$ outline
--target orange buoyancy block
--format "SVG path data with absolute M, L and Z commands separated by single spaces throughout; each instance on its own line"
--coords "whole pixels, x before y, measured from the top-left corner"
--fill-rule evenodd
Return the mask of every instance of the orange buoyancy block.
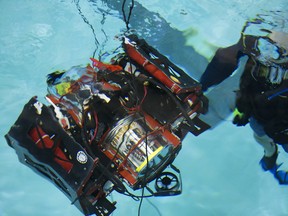
M 69 159 L 65 154 L 63 150 L 59 147 L 59 143 L 58 145 L 57 143 L 55 147 L 55 142 L 52 137 L 45 133 L 41 127 L 37 126 L 36 126 L 29 131 L 29 135 L 34 142 L 37 146 L 38 148 L 43 149 L 52 149 L 54 148 L 53 152 L 54 156 L 54 161 L 56 162 L 64 169 L 68 172 L 72 169 L 73 165 L 71 161 Z M 60 143 L 61 141 L 59 140 L 58 142 Z
M 100 70 L 108 70 L 112 72 L 118 71 L 122 71 L 123 69 L 120 65 L 116 65 L 106 64 L 97 60 L 93 58 L 90 58 L 90 59 L 93 63 L 92 65 Z
M 132 60 L 136 61 L 138 64 L 143 66 L 143 68 L 160 81 L 169 88 L 172 92 L 177 94 L 180 93 L 182 88 L 175 82 L 171 79 L 158 67 L 152 63 L 139 52 L 131 45 L 129 44 L 125 44 L 126 46 L 126 53 L 130 56 Z

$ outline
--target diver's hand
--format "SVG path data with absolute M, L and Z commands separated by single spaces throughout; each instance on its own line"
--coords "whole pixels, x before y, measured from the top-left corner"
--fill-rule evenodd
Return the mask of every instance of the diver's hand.
M 245 126 L 249 121 L 249 116 L 244 113 L 242 113 L 236 108 L 233 113 L 234 116 L 233 123 L 234 124 L 237 126 Z

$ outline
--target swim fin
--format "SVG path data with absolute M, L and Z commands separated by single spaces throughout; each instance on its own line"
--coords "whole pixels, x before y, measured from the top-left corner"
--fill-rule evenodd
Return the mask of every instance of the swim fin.
M 278 169 L 283 163 L 279 164 L 280 165 L 275 164 L 275 166 L 271 169 L 269 170 L 274 176 L 278 181 L 280 185 L 288 185 L 288 171 L 282 170 L 278 170 Z
M 279 182 L 279 184 L 284 185 L 288 185 L 288 171 L 282 170 L 278 170 L 280 171 L 276 171 L 276 174 L 275 172 L 274 176 Z

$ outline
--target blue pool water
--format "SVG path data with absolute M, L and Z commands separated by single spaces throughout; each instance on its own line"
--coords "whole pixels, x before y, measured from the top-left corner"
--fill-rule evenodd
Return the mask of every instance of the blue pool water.
M 112 52 L 121 43 L 114 38 L 125 29 L 121 11 L 121 1 L 90 1 L 80 0 L 79 4 L 83 13 L 91 26 L 84 22 L 74 2 L 70 0 L 13 0 L 9 1 L 0 1 L 0 92 L 1 96 L 0 105 L 0 208 L 0 216 L 26 216 L 37 215 L 45 216 L 82 215 L 76 207 L 72 206 L 67 198 L 50 183 L 19 163 L 14 150 L 7 146 L 4 136 L 18 116 L 23 106 L 32 96 L 37 95 L 42 102 L 46 93 L 46 74 L 58 69 L 67 69 L 73 65 L 86 64 L 96 48 L 96 55 Z M 174 164 L 181 170 L 183 181 L 183 193 L 178 196 L 144 200 L 140 215 L 187 216 L 193 215 L 200 216 L 288 216 L 288 186 L 279 186 L 273 176 L 261 170 L 258 162 L 264 152 L 254 141 L 249 127 L 236 128 L 228 118 L 213 129 L 197 137 L 190 135 L 183 141 L 183 148 Z M 262 0 L 248 0 L 244 1 L 234 0 L 204 0 L 200 1 L 188 0 L 148 0 L 135 1 L 135 6 L 131 19 L 131 27 L 152 45 L 195 78 L 199 78 L 217 48 L 230 45 L 238 41 L 241 30 L 247 19 L 254 18 L 259 13 L 269 14 L 273 11 L 284 11 L 283 17 L 287 18 L 288 7 L 285 0 L 266 1 Z M 118 201 L 116 210 L 113 215 L 137 215 L 139 203 L 128 197 L 124 197 L 114 192 L 111 199 Z M 282 31 L 288 31 L 285 21 L 280 18 L 275 22 Z M 280 152 L 280 158 L 284 164 L 288 162 L 287 154 Z M 91 27 L 93 27 L 98 43 L 96 43 Z

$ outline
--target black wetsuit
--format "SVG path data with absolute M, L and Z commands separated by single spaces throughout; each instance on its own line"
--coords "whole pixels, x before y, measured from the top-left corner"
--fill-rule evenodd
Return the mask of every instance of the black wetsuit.
M 229 77 L 238 66 L 238 61 L 241 56 L 246 55 L 248 56 L 248 60 L 246 63 L 245 68 L 240 80 L 240 88 L 237 95 L 236 106 L 240 112 L 244 114 L 247 121 L 243 120 L 244 124 L 248 122 L 250 117 L 254 118 L 264 127 L 265 133 L 273 139 L 276 143 L 283 144 L 288 144 L 288 77 L 286 78 L 286 72 L 288 75 L 288 62 L 281 65 L 274 65 L 274 73 L 282 73 L 283 77 L 280 83 L 272 83 L 270 74 L 272 70 L 270 66 L 264 65 L 258 61 L 257 57 L 261 54 L 257 47 L 257 43 L 260 37 L 246 35 L 241 37 L 237 44 L 231 46 L 226 48 L 222 48 L 218 49 L 215 55 L 202 76 L 200 80 L 204 91 L 213 85 L 217 85 Z

